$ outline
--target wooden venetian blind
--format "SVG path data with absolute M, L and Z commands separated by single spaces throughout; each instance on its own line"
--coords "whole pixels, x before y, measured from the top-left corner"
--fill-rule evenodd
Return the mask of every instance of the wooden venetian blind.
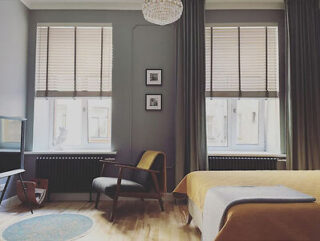
M 111 96 L 112 90 L 112 27 L 106 27 L 58 26 L 46 27 L 40 26 L 37 30 L 36 76 L 36 95 L 40 97 L 56 97 L 61 96 L 65 97 L 72 96 Z
M 278 27 L 274 26 L 257 26 L 255 27 L 206 27 L 205 33 L 206 53 L 206 90 L 207 96 L 228 97 L 274 97 L 278 96 L 279 88 L 278 37 Z

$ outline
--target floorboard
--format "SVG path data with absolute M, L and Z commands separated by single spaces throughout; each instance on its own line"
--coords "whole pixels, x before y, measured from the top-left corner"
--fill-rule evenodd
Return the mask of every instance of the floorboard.
M 112 201 L 101 201 L 98 210 L 94 209 L 94 202 L 53 202 L 45 203 L 44 207 L 35 210 L 35 215 L 40 215 L 56 213 L 77 213 L 89 216 L 94 220 L 95 224 L 93 228 L 84 238 L 77 239 L 81 241 L 97 241 L 101 240 L 124 241 L 128 241 L 132 240 L 137 241 L 147 240 L 158 241 L 167 241 L 171 240 L 178 241 L 200 241 L 200 232 L 191 222 L 191 225 L 186 225 L 188 214 L 186 205 L 182 204 L 177 204 L 167 201 L 164 203 L 165 207 L 165 211 L 161 212 L 157 201 L 149 200 L 142 201 L 140 200 L 129 200 L 121 201 L 120 199 L 119 203 L 117 216 L 113 223 L 108 221 L 108 216 L 112 206 Z M 21 205 L 12 209 L 4 210 L 0 210 L 0 231 L 11 223 L 16 222 L 24 218 L 32 216 L 26 207 Z

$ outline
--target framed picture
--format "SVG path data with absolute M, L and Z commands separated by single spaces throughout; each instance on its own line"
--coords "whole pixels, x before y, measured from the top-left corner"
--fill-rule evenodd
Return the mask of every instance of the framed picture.
M 162 84 L 162 69 L 146 69 L 146 86 L 161 86 Z
M 161 111 L 162 109 L 162 94 L 146 94 L 145 97 L 145 109 L 148 111 Z

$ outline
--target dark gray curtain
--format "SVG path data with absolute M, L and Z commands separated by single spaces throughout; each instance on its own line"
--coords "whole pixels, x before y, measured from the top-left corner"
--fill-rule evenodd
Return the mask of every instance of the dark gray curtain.
M 286 0 L 286 20 L 288 39 L 287 37 L 288 51 L 287 55 L 288 61 L 287 84 L 287 142 L 288 164 L 288 169 L 320 169 L 320 43 L 319 0 Z
M 207 165 L 206 127 L 205 102 L 205 63 L 204 18 L 205 10 L 204 8 L 205 0 L 182 0 L 184 6 L 184 10 L 181 18 L 177 23 L 177 91 L 176 114 L 176 182 L 180 181 L 184 175 L 192 171 L 206 169 Z

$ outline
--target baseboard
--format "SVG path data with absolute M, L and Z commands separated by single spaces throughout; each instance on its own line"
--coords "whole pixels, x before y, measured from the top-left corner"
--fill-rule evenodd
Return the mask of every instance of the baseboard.
M 3 208 L 11 208 L 17 206 L 21 204 L 21 202 L 16 194 L 15 196 L 13 196 L 7 199 L 2 201 L 1 206 Z
M 89 193 L 51 193 L 50 196 L 50 201 L 89 201 L 90 199 L 90 197 Z M 163 200 L 166 201 L 173 201 L 174 199 L 172 193 L 166 193 L 164 194 L 163 195 Z M 101 195 L 100 201 L 101 200 L 111 200 L 110 198 L 105 195 Z M 121 197 L 121 200 L 132 200 L 136 198 L 127 198 Z M 96 193 L 93 193 L 92 196 L 92 200 L 95 200 L 96 196 Z

